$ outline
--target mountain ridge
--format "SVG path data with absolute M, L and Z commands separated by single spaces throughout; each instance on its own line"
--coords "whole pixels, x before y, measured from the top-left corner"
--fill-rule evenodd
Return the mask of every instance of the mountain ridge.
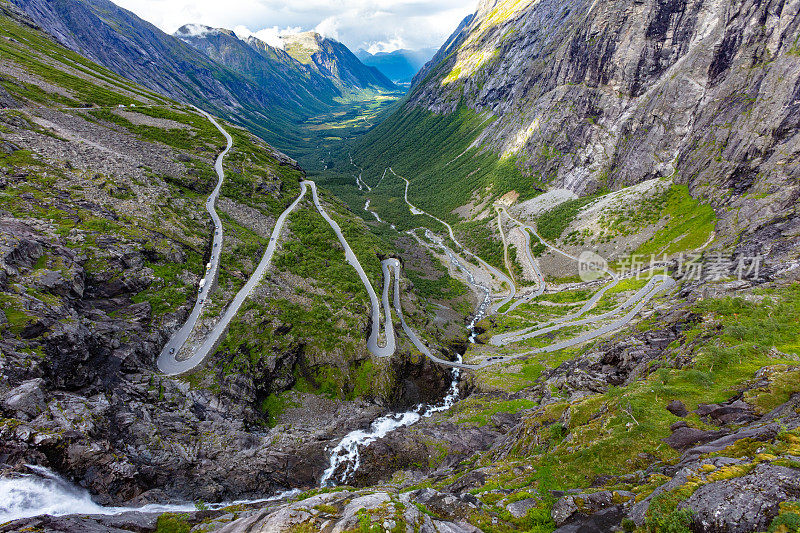
M 401 49 L 390 52 L 378 52 L 374 54 L 364 50 L 357 50 L 356 55 L 364 64 L 377 68 L 386 76 L 396 82 L 405 83 L 410 83 L 413 78 L 419 71 L 436 53 L 439 49 L 430 49 L 412 50 Z
M 241 40 L 232 30 L 193 24 L 187 24 L 178 29 L 173 35 L 214 61 L 245 77 L 260 86 L 267 86 L 293 102 L 298 108 L 307 106 L 308 111 L 321 110 L 333 104 L 333 99 L 341 94 L 329 80 L 324 79 L 297 61 L 280 48 L 275 48 L 251 36 Z
M 347 92 L 347 84 L 359 89 L 365 89 L 371 86 L 385 90 L 397 90 L 396 86 L 376 68 L 365 66 L 343 43 L 324 37 L 318 33 L 312 31 L 297 34 L 281 36 L 286 52 L 300 62 L 306 64 L 326 78 L 331 79 Z

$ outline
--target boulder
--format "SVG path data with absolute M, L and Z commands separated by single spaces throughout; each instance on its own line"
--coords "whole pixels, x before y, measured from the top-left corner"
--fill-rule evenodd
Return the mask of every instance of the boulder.
M 619 530 L 618 527 L 624 517 L 624 507 L 621 505 L 617 505 L 609 507 L 589 516 L 582 515 L 575 521 L 557 528 L 553 533 L 588 533 L 612 531 Z
M 35 286 L 52 294 L 60 296 L 66 296 L 71 292 L 73 284 L 62 276 L 60 272 L 48 270 L 43 270 L 34 282 Z
M 677 423 L 672 426 L 673 431 L 672 435 L 664 440 L 668 445 L 677 450 L 682 451 L 686 450 L 696 445 L 711 442 L 725 435 L 725 431 L 706 431 L 689 427 L 685 424 Z
M 448 490 L 452 492 L 465 492 L 471 489 L 483 486 L 485 484 L 491 470 L 487 468 L 470 471 L 461 477 L 448 487 Z
M 31 531 L 46 531 L 52 533 L 114 533 L 137 532 L 150 532 L 155 531 L 157 526 L 158 514 L 148 514 L 136 512 L 129 512 L 114 516 L 103 516 L 99 515 L 83 516 L 67 516 L 55 517 L 46 515 L 34 518 L 17 520 L 0 526 L 0 532 Z
M 398 497 L 385 492 L 355 492 L 345 491 L 320 494 L 293 503 L 275 504 L 223 526 L 219 531 L 226 533 L 242 533 L 254 531 L 288 531 L 299 530 L 340 532 L 358 530 L 361 520 L 360 512 L 367 511 L 376 525 L 382 525 L 384 530 L 391 530 L 396 527 L 398 513 L 402 508 L 402 517 L 406 524 L 415 531 L 435 533 L 479 533 L 478 529 L 463 521 L 442 520 L 420 512 L 416 504 L 431 505 L 430 510 L 438 514 L 439 508 L 435 506 L 438 501 L 452 503 L 457 506 L 462 497 L 441 493 L 429 489 L 402 494 Z
M 8 273 L 15 274 L 19 274 L 22 269 L 31 267 L 44 253 L 42 245 L 37 241 L 32 238 L 26 238 L 30 229 L 20 224 L 17 226 L 23 226 L 22 234 L 11 233 L 18 228 L 4 228 L 9 234 L 13 235 L 9 243 L 0 245 L 0 264 Z
M 528 511 L 538 506 L 539 500 L 535 498 L 529 498 L 510 503 L 506 506 L 506 510 L 513 516 L 517 518 L 521 518 L 527 515 Z
M 688 409 L 685 406 L 680 400 L 673 400 L 668 404 L 667 409 L 668 411 L 676 416 L 681 417 L 686 417 L 689 413 Z
M 800 499 L 800 470 L 761 463 L 752 472 L 743 476 L 714 482 L 700 487 L 684 502 L 678 507 L 692 510 L 695 530 L 707 532 L 744 533 L 754 531 L 765 531 L 780 509 L 780 502 Z
M 37 378 L 25 382 L 10 391 L 4 395 L 0 404 L 7 411 L 11 412 L 15 418 L 19 418 L 23 420 L 31 420 L 43 412 L 47 405 L 45 395 L 42 389 L 43 379 Z
M 468 493 L 464 493 L 456 495 L 449 493 L 442 493 L 430 488 L 425 488 L 410 493 L 409 496 L 412 500 L 421 504 L 437 515 L 449 519 L 466 519 L 478 509 L 481 505 L 480 501 L 474 496 Z
M 620 506 L 624 503 L 632 501 L 636 497 L 633 493 L 621 491 L 601 491 L 593 493 L 584 493 L 564 496 L 557 500 L 551 511 L 551 515 L 556 525 L 561 526 L 571 522 L 579 521 L 603 511 Z
M 695 412 L 701 417 L 717 425 L 749 423 L 759 417 L 753 410 L 751 406 L 742 400 L 737 400 L 732 402 L 724 404 L 700 404 Z

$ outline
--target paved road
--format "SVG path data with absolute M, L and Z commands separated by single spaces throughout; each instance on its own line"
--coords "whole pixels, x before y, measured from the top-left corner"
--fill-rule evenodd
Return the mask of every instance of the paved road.
M 538 234 L 537 230 L 531 226 L 524 223 L 520 220 L 510 215 L 504 206 L 498 209 L 503 211 L 509 218 L 521 226 L 526 235 L 526 254 L 532 264 L 537 264 L 533 259 L 530 247 L 530 240 L 528 232 L 532 233 L 542 244 L 551 250 L 563 256 L 576 262 L 580 262 L 579 258 L 569 254 L 551 244 Z M 583 314 L 594 306 L 605 293 L 607 291 L 619 283 L 618 276 L 612 271 L 605 267 L 603 272 L 612 278 L 611 282 L 592 297 L 576 316 L 579 316 Z M 542 282 L 539 290 L 535 296 L 541 295 L 544 291 L 544 278 L 536 265 L 535 269 L 539 275 Z M 510 312 L 522 303 L 530 301 L 530 297 L 512 305 L 506 312 Z M 571 319 L 576 317 L 570 314 Z
M 401 176 L 397 175 L 393 169 L 389 167 L 391 173 L 405 182 L 405 189 L 404 198 L 412 214 L 419 215 L 425 215 L 439 222 L 447 228 L 450 238 L 455 245 L 462 250 L 464 254 L 469 256 L 477 261 L 492 274 L 509 287 L 508 294 L 492 306 L 492 312 L 495 312 L 506 304 L 513 300 L 516 294 L 516 289 L 512 280 L 502 272 L 465 248 L 456 238 L 453 229 L 450 224 L 437 217 L 418 208 L 409 202 L 408 197 L 408 191 L 410 184 L 409 180 Z
M 210 293 L 218 276 L 220 250 L 223 242 L 222 225 L 214 206 L 224 180 L 223 160 L 232 146 L 232 138 L 210 115 L 200 110 L 227 138 L 227 147 L 218 157 L 215 166 L 219 180 L 206 205 L 215 225 L 212 259 L 203 286 L 199 291 L 198 300 L 187 322 L 173 336 L 162 351 L 158 359 L 158 368 L 167 375 L 178 375 L 191 371 L 203 363 L 214 350 L 224 335 L 231 321 L 246 299 L 259 284 L 271 262 L 282 230 L 288 217 L 296 209 L 310 187 L 315 207 L 331 227 L 345 250 L 345 259 L 356 271 L 370 298 L 372 327 L 366 346 L 375 357 L 389 357 L 395 353 L 396 343 L 389 298 L 392 274 L 394 274 L 394 293 L 393 304 L 405 333 L 421 353 L 441 364 L 458 368 L 477 369 L 536 353 L 554 351 L 577 345 L 620 328 L 627 324 L 645 304 L 657 294 L 676 285 L 671 277 L 662 275 L 654 276 L 643 288 L 621 305 L 606 314 L 581 320 L 575 320 L 594 306 L 604 293 L 618 282 L 618 278 L 608 270 L 614 281 L 599 291 L 576 313 L 551 322 L 549 326 L 542 328 L 532 328 L 495 337 L 500 345 L 517 340 L 538 336 L 566 327 L 595 323 L 633 306 L 627 314 L 615 321 L 575 338 L 531 351 L 510 356 L 495 356 L 474 365 L 444 360 L 433 354 L 405 321 L 400 298 L 400 262 L 393 258 L 382 261 L 383 285 L 382 298 L 380 302 L 363 268 L 335 220 L 329 216 L 321 204 L 315 182 L 306 180 L 302 182 L 300 195 L 278 218 L 263 257 L 245 286 L 240 290 L 200 347 L 186 358 L 179 360 L 177 356 L 191 333 L 202 311 L 204 301 Z M 499 307 L 512 300 L 515 294 L 513 282 L 498 270 L 468 251 L 464 251 L 508 284 L 511 290 Z M 456 255 L 439 240 L 454 265 L 466 272 L 473 285 L 478 285 L 470 272 L 461 264 Z M 490 311 L 490 290 L 486 287 L 486 298 L 480 305 L 472 324 Z M 456 239 L 449 224 L 418 209 L 409 203 L 409 209 L 432 217 L 446 226 L 454 243 L 463 249 Z M 538 237 L 545 245 L 567 257 L 577 260 L 544 241 L 534 230 L 505 213 Z M 530 253 L 530 239 L 526 238 L 528 258 L 535 264 Z M 383 307 L 383 338 L 381 338 L 381 303 Z M 410 183 L 406 180 L 406 194 Z M 540 291 L 545 289 L 542 281 Z
M 244 302 L 261 281 L 272 260 L 281 232 L 289 215 L 295 210 L 310 187 L 315 207 L 334 231 L 345 250 L 345 259 L 356 270 L 370 297 L 372 318 L 372 330 L 367 342 L 368 349 L 377 357 L 389 357 L 396 351 L 395 334 L 391 319 L 391 310 L 387 298 L 384 303 L 385 315 L 385 331 L 383 343 L 380 342 L 381 321 L 380 316 L 381 307 L 376 294 L 364 270 L 343 234 L 339 225 L 327 213 L 321 204 L 315 183 L 311 181 L 302 181 L 300 195 L 279 217 L 273 230 L 266 250 L 258 266 L 246 284 L 237 294 L 219 321 L 207 336 L 201 346 L 187 358 L 180 360 L 176 357 L 194 328 L 202 310 L 202 304 L 198 302 L 186 323 L 170 340 L 161 352 L 158 361 L 159 370 L 168 375 L 179 375 L 193 370 L 199 366 L 211 355 Z M 220 225 L 218 217 L 213 209 L 213 203 L 219 191 L 219 184 L 208 204 L 216 223 Z M 215 234 L 215 250 L 220 249 L 222 232 Z M 221 185 L 224 174 L 219 163 L 217 168 Z M 205 287 L 200 293 L 200 297 L 207 297 L 208 281 Z M 386 278 L 384 284 L 388 285 L 390 278 Z M 215 252 L 217 262 L 219 254 Z
M 219 257 L 223 242 L 223 228 L 220 218 L 215 209 L 215 204 L 220 192 L 224 179 L 223 160 L 232 147 L 233 142 L 231 137 L 211 115 L 195 107 L 195 109 L 205 116 L 226 138 L 227 146 L 218 156 L 215 163 L 215 169 L 218 176 L 218 183 L 206 202 L 206 208 L 214 222 L 214 233 L 212 241 L 212 253 L 210 261 L 211 268 L 205 271 L 205 284 L 199 291 L 196 303 L 189 317 L 182 327 L 178 330 L 164 347 L 158 359 L 158 366 L 161 371 L 170 375 L 178 373 L 177 369 L 184 367 L 177 362 L 175 357 L 190 335 L 196 324 L 201 314 L 206 301 L 217 280 L 219 268 Z
M 531 235 L 527 230 L 523 229 L 522 232 L 525 239 L 525 250 L 526 256 L 537 278 L 537 290 L 516 300 L 503 314 L 508 314 L 524 303 L 526 303 L 542 295 L 546 289 L 546 283 L 543 275 L 537 261 L 533 257 L 530 244 L 530 239 Z
M 261 260 L 253 274 L 245 285 L 237 294 L 219 321 L 207 336 L 200 348 L 184 360 L 177 360 L 175 356 L 188 337 L 191 330 L 189 320 L 170 341 L 164 349 L 158 359 L 158 368 L 167 375 L 178 375 L 191 371 L 200 365 L 212 354 L 218 343 L 223 337 L 230 323 L 246 299 L 259 284 L 271 261 L 277 245 L 280 234 L 290 213 L 294 211 L 307 192 L 307 186 L 305 182 L 301 182 L 301 192 L 297 199 L 281 214 L 276 223 L 266 250 Z M 191 324 L 192 328 L 197 318 Z
M 564 328 L 595 323 L 611 317 L 643 300 L 653 289 L 656 284 L 661 282 L 664 276 L 653 276 L 647 284 L 624 302 L 608 312 L 582 319 L 575 320 L 589 309 L 588 304 L 583 306 L 582 311 L 551 321 L 543 325 L 533 327 L 518 331 L 495 335 L 489 340 L 490 344 L 497 346 L 502 346 L 510 343 L 517 342 L 536 337 Z
M 504 264 L 516 289 L 516 280 L 511 266 L 511 262 L 509 256 L 508 248 L 508 244 L 505 231 L 504 231 L 502 223 L 502 213 L 496 205 L 495 207 L 497 214 L 497 220 L 499 233 L 500 233 L 503 246 L 504 254 Z
M 396 259 L 387 259 L 382 262 L 384 280 L 383 305 L 388 308 L 389 302 L 388 292 L 390 285 L 389 278 L 394 274 L 394 293 L 393 304 L 405 333 L 419 351 L 436 362 L 446 366 L 464 369 L 479 369 L 538 353 L 547 353 L 575 346 L 620 329 L 629 323 L 650 300 L 658 294 L 675 286 L 675 282 L 670 276 L 662 275 L 654 276 L 646 285 L 624 303 L 613 310 L 600 315 L 569 323 L 566 316 L 557 323 L 554 320 L 551 326 L 542 328 L 525 338 L 539 336 L 562 328 L 595 323 L 610 317 L 632 306 L 628 313 L 614 321 L 576 337 L 540 348 L 508 356 L 495 356 L 476 364 L 470 364 L 445 360 L 435 355 L 419 338 L 405 321 L 400 300 L 400 262 Z M 587 301 L 586 310 L 591 307 Z
M 357 272 L 368 293 L 371 304 L 371 316 L 372 328 L 367 343 L 368 350 L 378 357 L 390 357 L 395 351 L 396 345 L 394 331 L 391 318 L 391 311 L 388 305 L 388 299 L 385 303 L 385 330 L 383 347 L 379 341 L 381 325 L 380 316 L 380 306 L 377 295 L 358 259 L 345 238 L 338 224 L 329 216 L 320 203 L 315 183 L 311 181 L 306 181 L 312 190 L 314 204 L 319 212 L 335 232 L 345 251 L 345 257 L 347 261 Z M 384 279 L 384 286 L 390 282 Z
M 356 184 L 361 192 L 365 186 L 368 191 L 372 191 L 371 187 L 364 181 L 362 177 L 363 173 L 363 169 L 355 164 L 352 158 L 352 154 L 348 154 L 350 158 L 350 162 L 352 166 L 356 167 L 359 171 L 359 173 L 356 177 Z
M 597 323 L 632 307 L 628 313 L 618 319 L 576 337 L 541 348 L 509 356 L 493 356 L 477 364 L 469 364 L 444 360 L 434 355 L 419 339 L 403 318 L 399 294 L 399 262 L 395 260 L 387 260 L 382 263 L 384 278 L 384 306 L 388 306 L 389 268 L 394 269 L 395 281 L 395 292 L 394 305 L 406 333 L 417 348 L 424 354 L 440 364 L 463 369 L 478 369 L 538 353 L 547 353 L 575 346 L 617 330 L 628 324 L 649 301 L 658 294 L 674 287 L 676 282 L 670 277 L 665 275 L 657 275 L 650 279 L 646 285 L 622 304 L 608 312 L 581 320 L 580 317 L 594 307 L 607 291 L 619 283 L 618 275 L 606 268 L 604 272 L 612 278 L 611 282 L 598 291 L 576 312 L 553 321 L 542 327 L 534 327 L 493 337 L 492 341 L 497 340 L 498 345 L 539 336 L 564 328 Z M 541 281 L 535 295 L 541 295 L 545 289 L 544 279 L 533 258 L 530 248 L 530 232 L 546 246 L 556 252 L 575 261 L 579 259 L 546 242 L 535 229 L 513 217 L 503 208 L 499 208 L 498 217 L 501 209 L 511 219 L 522 226 L 526 235 L 526 253 Z M 428 215 L 446 226 L 454 243 L 461 246 L 456 239 L 449 224 L 417 208 L 408 202 L 407 197 L 409 181 L 401 177 L 406 183 L 406 201 L 412 213 Z M 454 254 L 445 247 L 452 261 L 462 268 Z M 512 288 L 514 284 L 506 278 Z M 513 295 L 505 301 L 512 300 Z M 503 303 L 496 307 L 502 307 Z

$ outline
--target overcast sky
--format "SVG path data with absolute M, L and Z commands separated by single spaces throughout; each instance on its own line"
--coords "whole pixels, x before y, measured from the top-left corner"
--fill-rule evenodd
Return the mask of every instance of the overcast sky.
M 314 30 L 344 43 L 354 51 L 364 49 L 374 52 L 395 50 L 399 48 L 418 49 L 430 47 L 438 48 L 455 29 L 460 21 L 475 10 L 478 0 L 112 0 L 170 34 L 187 22 L 232 29 L 242 36 L 252 33 L 273 44 L 277 44 L 277 38 L 281 33 Z

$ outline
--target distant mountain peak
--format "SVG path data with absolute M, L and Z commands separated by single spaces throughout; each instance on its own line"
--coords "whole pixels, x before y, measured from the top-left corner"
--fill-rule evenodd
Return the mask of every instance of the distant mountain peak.
M 216 34 L 221 33 L 220 29 L 200 24 L 191 23 L 181 26 L 174 34 L 175 36 L 180 38 L 185 37 L 202 37 L 211 34 Z
M 347 92 L 347 85 L 361 89 L 372 87 L 384 90 L 394 90 L 398 88 L 386 76 L 377 69 L 364 65 L 358 57 L 345 45 L 333 39 L 327 38 L 313 31 L 281 36 L 285 51 L 294 59 L 329 79 L 341 89 Z
M 373 54 L 366 50 L 360 48 L 355 55 L 366 65 L 376 68 L 395 83 L 409 83 L 415 74 L 436 54 L 437 49 L 424 48 L 418 50 L 400 49 L 389 51 L 381 51 Z
M 332 41 L 337 42 L 333 39 L 329 39 L 314 31 L 308 31 L 292 34 L 283 35 L 279 38 L 288 43 L 294 43 L 314 48 L 314 47 L 319 48 L 321 44 L 327 41 Z

